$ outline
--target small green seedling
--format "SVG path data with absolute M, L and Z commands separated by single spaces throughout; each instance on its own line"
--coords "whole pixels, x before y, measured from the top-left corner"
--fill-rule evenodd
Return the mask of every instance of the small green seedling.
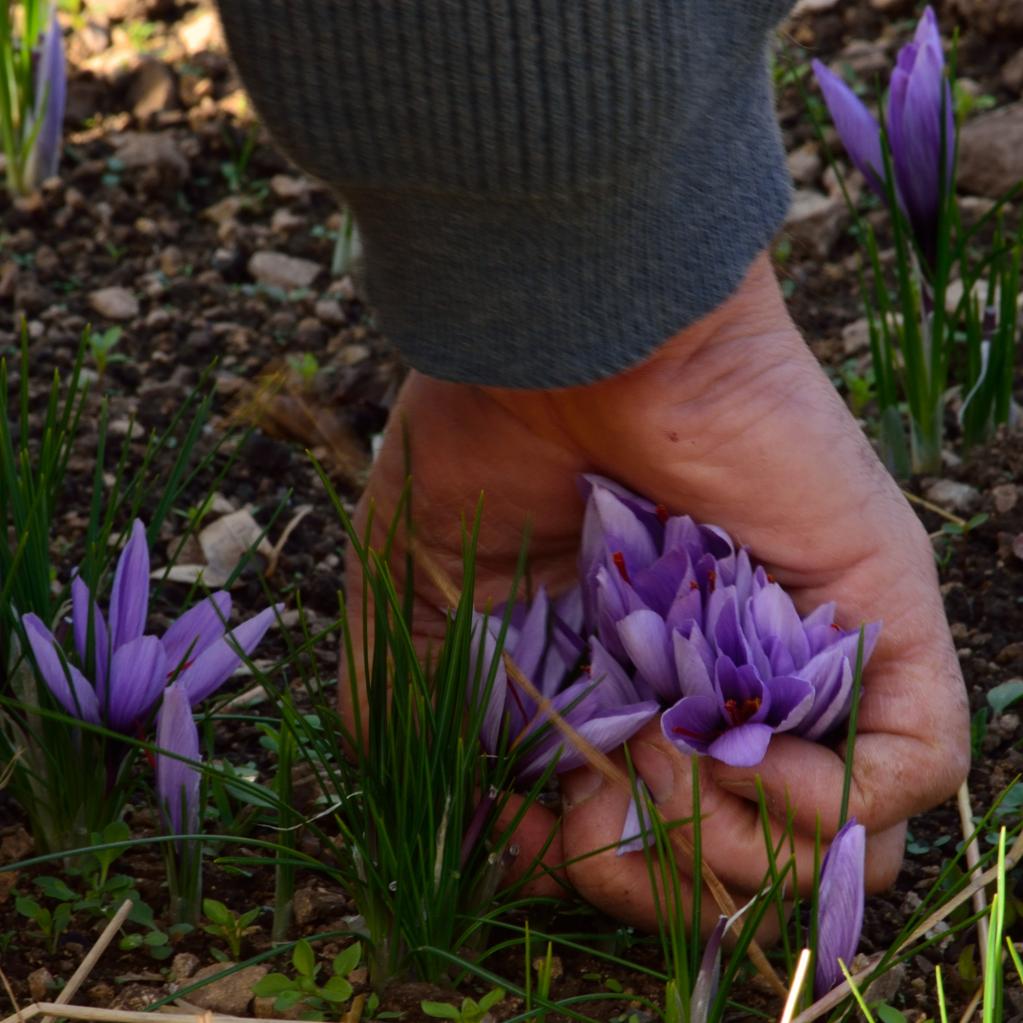
M 281 973 L 269 973 L 252 988 L 256 997 L 274 997 L 274 1011 L 283 1013 L 300 1004 L 304 1007 L 301 1019 L 324 1020 L 330 1008 L 349 1001 L 354 990 L 348 978 L 358 965 L 362 952 L 361 944 L 355 942 L 332 960 L 332 975 L 321 986 L 316 982 L 319 969 L 313 949 L 308 940 L 302 939 L 295 945 L 292 955 L 292 964 L 296 974 L 293 978 Z
M 90 351 L 96 364 L 97 371 L 101 376 L 105 374 L 108 363 L 115 361 L 124 361 L 124 356 L 114 354 L 113 350 L 119 342 L 123 332 L 121 327 L 113 326 L 102 332 L 91 332 L 89 336 L 89 345 Z
M 231 959 L 237 962 L 241 957 L 242 942 L 247 935 L 257 930 L 253 923 L 261 912 L 260 906 L 241 914 L 234 913 L 223 903 L 215 899 L 204 898 L 202 903 L 203 913 L 211 923 L 202 925 L 202 929 L 207 933 L 222 940 L 227 944 Z M 219 959 L 223 954 L 215 949 L 212 954 Z
M 314 354 L 309 352 L 287 356 L 287 365 L 300 379 L 305 386 L 309 386 L 315 378 L 320 368 L 319 362 Z
M 20 896 L 15 899 L 15 908 L 18 913 L 32 921 L 47 944 L 50 954 L 55 954 L 61 936 L 71 924 L 72 910 L 69 902 L 60 902 L 52 911 L 42 906 L 33 899 L 25 896 Z
M 452 1020 L 458 1023 L 481 1023 L 493 1007 L 503 1000 L 505 993 L 502 988 L 494 988 L 477 1002 L 473 998 L 466 997 L 463 1001 L 460 1008 L 450 1003 L 422 1000 L 421 1005 L 422 1010 L 428 1017 Z

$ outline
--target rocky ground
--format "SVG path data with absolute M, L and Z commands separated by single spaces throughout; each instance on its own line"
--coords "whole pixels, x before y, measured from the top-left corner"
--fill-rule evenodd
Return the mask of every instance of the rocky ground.
M 65 11 L 71 73 L 62 174 L 28 199 L 0 198 L 0 353 L 14 353 L 22 316 L 28 328 L 33 394 L 41 395 L 54 368 L 66 368 L 87 323 L 110 349 L 105 367 L 90 361 L 96 412 L 100 394 L 109 401 L 112 434 L 138 457 L 146 431 L 164 426 L 213 360 L 216 397 L 211 439 L 241 421 L 256 427 L 219 490 L 215 516 L 246 510 L 261 524 L 282 509 L 269 538 L 272 546 L 292 519 L 296 527 L 263 566 L 299 595 L 314 628 L 335 617 L 344 538 L 303 449 L 310 448 L 328 465 L 346 499 L 354 502 L 403 372 L 335 247 L 346 221 L 330 192 L 296 172 L 270 145 L 233 74 L 211 5 L 184 0 L 91 0 Z M 867 340 L 858 300 L 857 257 L 844 200 L 814 134 L 800 87 L 811 55 L 851 71 L 869 89 L 910 33 L 917 5 L 896 0 L 803 0 L 781 34 L 778 63 L 779 109 L 797 196 L 774 251 L 793 313 L 837 385 L 868 370 Z M 949 518 L 985 513 L 988 519 L 964 538 L 936 536 L 947 606 L 975 711 L 984 710 L 988 689 L 1023 675 L 1023 451 L 1020 433 L 1008 433 L 964 461 L 950 451 L 942 478 L 914 480 L 911 490 L 938 508 L 919 507 L 927 527 L 937 534 Z M 1017 0 L 947 0 L 938 10 L 946 36 L 959 29 L 958 67 L 972 110 L 962 134 L 960 183 L 965 211 L 979 211 L 1023 176 L 1023 4 Z M 145 1006 L 204 969 L 217 972 L 212 939 L 192 933 L 176 943 L 172 960 L 157 961 L 141 950 L 111 949 L 78 999 L 104 1006 Z M 935 876 L 960 827 L 953 805 L 912 821 L 910 855 L 897 889 L 869 905 L 863 951 L 884 949 Z M 0 875 L 0 958 L 19 1003 L 52 992 L 93 938 L 91 923 L 50 954 L 14 911 L 11 875 Z M 909 965 L 893 1001 L 912 1019 L 924 1019 L 934 963 L 944 962 L 954 1001 L 965 1005 L 972 985 L 969 938 L 948 938 Z M 1011 711 L 990 717 L 970 781 L 976 807 L 984 807 L 1023 770 L 1019 716 Z M 90 491 L 95 433 L 88 421 L 72 466 L 54 545 L 73 563 Z M 295 934 L 329 930 L 349 908 L 343 896 L 310 877 L 301 881 Z M 246 878 L 210 867 L 207 892 L 241 911 L 270 902 L 274 879 L 258 868 Z M 190 998 L 196 1003 L 236 1014 L 251 1011 L 251 975 L 239 975 Z M 32 851 L 16 809 L 0 792 L 0 862 L 14 862 Z M 605 989 L 607 968 L 567 957 L 553 996 Z M 161 863 L 140 853 L 128 865 L 159 912 Z M 235 727 L 223 736 L 224 755 L 246 761 L 258 736 L 252 727 Z M 243 610 L 264 604 L 257 572 L 241 578 L 234 597 Z M 391 992 L 383 1004 L 418 1019 L 419 988 Z M 242 948 L 249 955 L 269 946 L 264 916 Z M 611 979 L 628 990 L 647 991 L 650 983 L 625 972 Z M 624 1011 L 624 999 L 587 1010 L 604 1019 Z M 173 518 L 161 541 L 170 549 L 184 527 Z M 1006 1018 L 1023 1019 L 1023 999 L 1013 993 Z M 163 593 L 159 610 L 170 614 L 183 592 Z M 334 653 L 324 650 L 321 668 L 333 672 Z M 193 548 L 192 561 L 215 556 Z

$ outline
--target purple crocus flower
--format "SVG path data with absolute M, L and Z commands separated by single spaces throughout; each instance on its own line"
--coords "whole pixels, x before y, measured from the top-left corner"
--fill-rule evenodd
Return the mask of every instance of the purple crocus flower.
M 818 896 L 818 933 L 814 987 L 815 997 L 820 998 L 844 979 L 839 963 L 851 964 L 858 948 L 864 915 L 865 883 L 864 879 L 866 830 L 851 817 L 835 836 L 822 864 Z
M 590 493 L 582 563 L 592 623 L 602 641 L 630 669 L 637 694 L 668 707 L 662 718 L 663 733 L 685 753 L 707 754 L 735 766 L 754 766 L 761 761 L 774 732 L 789 731 L 815 741 L 826 736 L 846 717 L 851 701 L 859 630 L 843 630 L 834 622 L 835 604 L 825 604 L 803 619 L 784 590 L 719 528 L 698 525 L 687 517 L 660 514 L 654 527 L 644 507 L 624 498 L 597 476 L 588 478 Z M 869 657 L 880 629 L 876 624 L 865 628 L 865 657 Z
M 531 605 L 517 604 L 513 609 L 504 648 L 516 665 L 574 730 L 601 752 L 608 752 L 629 738 L 658 713 L 657 703 L 641 700 L 626 673 L 594 637 L 585 645 L 578 635 L 583 620 L 579 588 L 552 603 L 542 586 Z M 505 728 L 512 747 L 522 747 L 516 761 L 516 777 L 525 786 L 537 779 L 556 756 L 558 773 L 584 765 L 584 755 L 565 741 L 549 722 L 541 708 L 509 678 L 502 658 L 495 658 L 502 619 L 477 614 L 473 656 L 470 663 L 469 699 L 479 699 L 491 671 L 495 672 L 480 733 L 483 747 L 490 753 L 498 751 Z M 576 680 L 566 685 L 570 672 L 588 651 L 588 663 Z
M 28 165 L 27 180 L 32 184 L 38 184 L 56 174 L 59 166 L 67 92 L 66 68 L 61 27 L 54 6 L 46 29 L 40 34 L 34 80 L 33 129 L 37 131 Z
M 156 785 L 160 806 L 170 831 L 176 834 L 193 834 L 198 828 L 198 812 L 200 773 L 196 767 L 179 759 L 157 752 L 155 760 Z M 195 762 L 200 762 L 199 735 L 193 718 L 189 695 L 180 683 L 173 683 L 166 688 L 156 722 L 156 744 L 160 749 Z
M 926 259 L 932 264 L 935 257 L 943 173 L 946 190 L 953 188 L 955 141 L 954 108 L 934 9 L 927 7 L 917 26 L 914 39 L 900 50 L 891 77 L 887 114 L 887 127 L 898 200 L 908 218 Z M 887 200 L 879 123 L 847 85 L 819 61 L 813 61 L 813 69 L 838 132 L 854 165 L 861 171 L 872 189 L 883 199 Z
M 268 608 L 226 634 L 224 623 L 232 608 L 229 594 L 218 591 L 178 618 L 161 638 L 143 634 L 148 613 L 150 564 L 145 527 L 136 519 L 129 539 L 117 562 L 107 619 L 80 576 L 72 580 L 72 631 L 80 668 L 68 663 L 51 631 L 34 613 L 21 618 L 43 680 L 66 712 L 91 723 L 104 723 L 114 730 L 130 735 L 149 718 L 169 680 L 178 682 L 194 706 L 221 686 L 242 662 L 237 649 L 249 656 L 274 620 L 280 606 Z

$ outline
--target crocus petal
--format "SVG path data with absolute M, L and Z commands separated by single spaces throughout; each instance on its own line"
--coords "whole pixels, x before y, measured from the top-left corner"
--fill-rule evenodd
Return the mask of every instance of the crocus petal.
M 639 702 L 636 687 L 618 661 L 612 656 L 595 637 L 590 639 L 589 647 L 590 651 L 589 676 L 594 685 L 594 690 L 601 705 L 608 707 L 616 707 L 631 703 Z
M 771 679 L 767 684 L 770 695 L 770 713 L 768 719 L 774 731 L 786 731 L 795 728 L 806 716 L 814 704 L 815 694 L 814 688 L 803 679 L 789 676 L 779 676 Z
M 142 636 L 119 646 L 112 656 L 108 685 L 101 680 L 98 689 L 101 712 L 111 728 L 130 735 L 139 724 L 146 720 L 164 690 L 167 672 L 166 657 L 159 639 L 153 636 Z
M 603 712 L 598 716 L 574 725 L 575 731 L 592 746 L 601 752 L 606 753 L 616 749 L 633 736 L 657 714 L 660 708 L 656 702 L 650 701 Z M 588 762 L 582 751 L 565 741 L 565 748 L 558 762 L 557 769 L 559 773 L 581 766 Z
M 618 623 L 618 635 L 626 652 L 643 678 L 664 701 L 676 699 L 679 694 L 678 682 L 675 671 L 672 647 L 663 618 L 651 610 L 639 610 L 631 613 Z
M 198 806 L 201 775 L 197 768 L 178 759 L 158 752 L 155 759 L 156 786 L 161 808 L 170 831 L 176 834 L 185 834 L 195 832 L 198 826 Z M 179 684 L 172 684 L 165 690 L 162 704 L 157 716 L 156 743 L 159 748 L 196 762 L 200 761 L 199 738 L 187 693 Z
M 145 529 L 141 521 L 136 519 L 133 524 L 131 536 L 119 558 L 115 573 L 109 611 L 109 623 L 112 645 L 115 650 L 122 645 L 140 637 L 144 631 L 148 608 L 150 562 Z
M 636 780 L 638 800 L 635 795 L 630 799 L 616 855 L 621 856 L 627 853 L 640 852 L 646 847 L 653 844 L 655 840 L 645 801 L 648 791 L 642 780 Z
M 727 730 L 709 745 L 707 751 L 708 755 L 733 767 L 753 767 L 760 763 L 765 755 L 774 730 L 767 724 L 750 722 Z
M 727 916 L 720 916 L 708 940 L 701 960 L 701 964 L 691 996 L 689 1019 L 690 1023 L 706 1023 L 709 1017 L 709 1010 L 717 992 L 720 978 L 722 941 L 729 922 Z
M 651 564 L 658 554 L 653 538 L 634 511 L 607 489 L 597 487 L 593 494 L 592 499 L 604 536 L 604 547 L 609 557 L 621 556 L 622 564 L 616 566 L 623 576 L 637 572 Z
M 811 741 L 819 741 L 848 715 L 852 698 L 853 670 L 847 658 L 841 656 L 833 664 L 830 677 L 821 679 L 821 683 L 816 689 L 813 706 L 795 730 L 798 734 Z
M 770 637 L 787 650 L 791 667 L 803 664 L 809 659 L 810 651 L 802 622 L 789 595 L 777 584 L 769 584 L 749 597 L 748 606 L 751 619 L 758 636 L 762 639 Z M 786 667 L 778 672 L 786 672 L 792 668 Z M 774 665 L 777 671 L 780 665 Z
M 176 671 L 186 659 L 193 660 L 224 635 L 226 622 L 230 615 L 232 603 L 230 595 L 225 591 L 218 591 L 190 609 L 173 622 L 161 639 L 170 672 Z
M 838 133 L 852 162 L 864 176 L 870 186 L 880 197 L 885 198 L 884 177 L 879 125 L 874 117 L 845 82 L 818 60 L 814 60 L 811 65 Z
M 535 685 L 539 680 L 537 675 L 548 644 L 548 626 L 550 605 L 545 588 L 541 585 L 526 615 L 515 643 L 508 646 L 508 652 L 524 675 Z
M 705 753 L 720 734 L 724 726 L 716 698 L 702 695 L 684 697 L 663 713 L 661 720 L 662 732 L 666 738 L 684 751 L 690 753 Z
M 835 836 L 822 864 L 818 900 L 818 937 L 814 987 L 815 997 L 820 998 L 844 979 L 838 963 L 839 958 L 848 966 L 853 960 L 859 943 L 864 911 L 864 878 L 866 833 L 864 828 L 851 818 Z
M 61 658 L 58 646 L 50 631 L 34 613 L 26 613 L 21 619 L 39 671 L 47 687 L 67 713 L 90 723 L 99 724 L 101 719 L 98 699 L 95 691 L 79 670 Z
M 480 614 L 474 612 L 472 638 L 469 655 L 468 684 L 468 698 L 475 703 L 486 695 L 487 701 L 480 732 L 481 743 L 487 752 L 493 753 L 497 751 L 505 709 L 508 680 L 503 658 L 496 658 L 497 639 L 490 626 L 491 620 Z M 489 674 L 492 670 L 496 673 L 490 691 L 486 690 Z
M 35 102 L 32 120 L 39 125 L 29 163 L 29 175 L 32 183 L 38 184 L 56 174 L 59 166 L 67 92 L 67 77 L 61 28 L 54 5 L 49 24 L 41 37 L 41 48 L 34 81 Z
M 238 649 L 247 657 L 252 653 L 276 618 L 283 605 L 279 604 L 270 607 L 238 626 L 204 651 L 192 664 L 181 671 L 177 679 L 187 691 L 193 707 L 217 690 L 237 669 L 242 662 Z
M 673 634 L 673 650 L 676 673 L 681 693 L 686 696 L 701 694 L 711 695 L 715 692 L 708 664 L 708 656 L 712 656 L 710 648 L 699 629 L 695 627 L 691 636 L 686 637 L 676 630 Z
M 72 607 L 72 622 L 75 646 L 81 664 L 88 665 L 87 654 L 90 624 L 92 629 L 94 674 L 96 678 L 106 678 L 109 668 L 109 634 L 107 624 L 97 603 L 91 599 L 91 593 L 82 579 L 76 574 L 71 585 Z

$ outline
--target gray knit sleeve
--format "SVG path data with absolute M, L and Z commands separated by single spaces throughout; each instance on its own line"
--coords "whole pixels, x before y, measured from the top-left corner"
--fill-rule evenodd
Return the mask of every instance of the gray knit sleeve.
M 352 207 L 362 236 L 368 292 L 383 327 L 413 366 L 438 378 L 509 387 L 559 387 L 591 382 L 643 360 L 656 346 L 727 298 L 781 222 L 788 203 L 788 182 L 773 106 L 768 60 L 768 37 L 792 0 L 218 0 L 231 52 L 255 105 L 277 142 L 303 169 L 333 186 Z

